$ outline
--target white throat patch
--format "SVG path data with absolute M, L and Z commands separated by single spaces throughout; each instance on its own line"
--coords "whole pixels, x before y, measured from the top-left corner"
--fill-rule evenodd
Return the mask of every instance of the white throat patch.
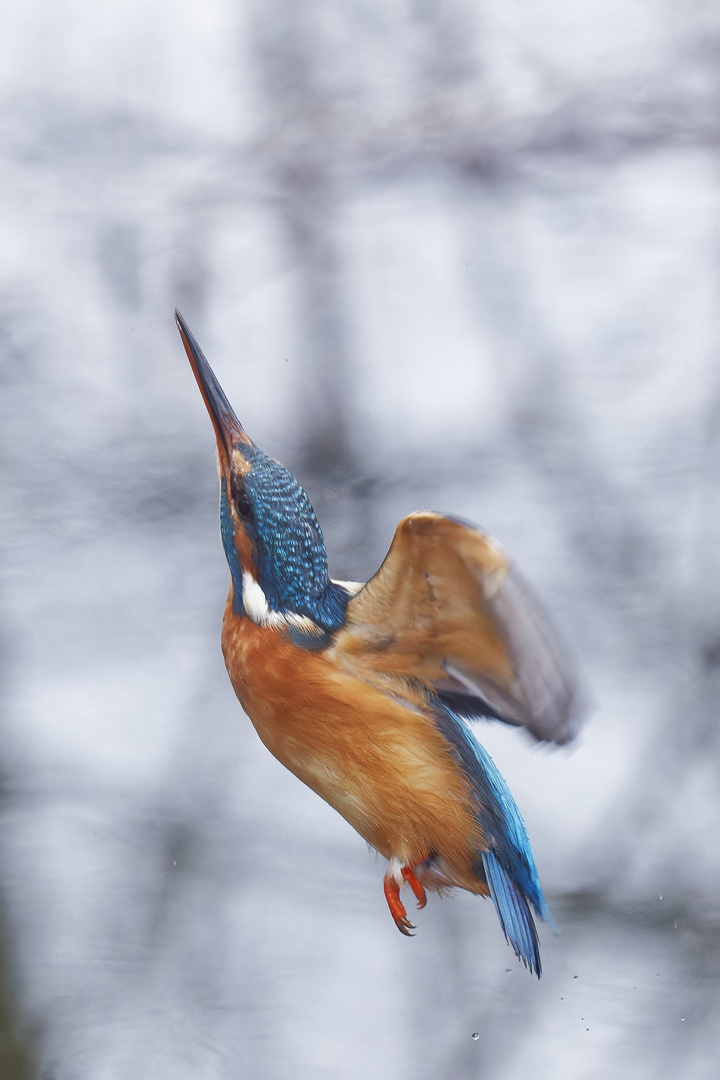
M 242 597 L 243 605 L 246 614 L 255 625 L 267 627 L 291 626 L 314 633 L 322 633 L 321 629 L 310 617 L 291 612 L 283 613 L 269 610 L 267 599 L 262 589 L 249 572 L 245 571 L 242 578 Z

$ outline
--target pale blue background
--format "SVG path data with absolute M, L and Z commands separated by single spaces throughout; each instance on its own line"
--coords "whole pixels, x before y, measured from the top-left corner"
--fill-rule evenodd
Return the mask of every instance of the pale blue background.
M 3 2 L 0 41 L 0 349 L 3 499 L 0 876 L 15 1009 L 43 1077 L 55 1080 L 331 1080 L 464 1078 L 556 1080 L 715 1080 L 720 1039 L 720 752 L 717 721 L 720 648 L 718 127 L 720 7 L 659 0 L 359 0 Z M 420 507 L 450 511 L 480 523 L 504 542 L 560 626 L 584 674 L 591 716 L 575 750 L 543 751 L 518 732 L 479 727 L 524 812 L 560 937 L 542 932 L 545 977 L 539 985 L 514 962 L 488 902 L 431 899 L 412 942 L 397 934 L 382 899 L 382 866 L 344 822 L 267 755 L 235 700 L 219 654 L 219 623 L 228 577 L 218 536 L 214 438 L 171 318 L 180 306 L 252 437 L 300 476 L 323 522 L 335 576 L 361 578 L 377 568 L 401 515 Z

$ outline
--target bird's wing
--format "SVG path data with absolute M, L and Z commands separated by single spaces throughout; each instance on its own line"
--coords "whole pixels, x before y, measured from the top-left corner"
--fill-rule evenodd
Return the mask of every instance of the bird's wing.
M 574 686 L 560 651 L 538 605 L 497 544 L 488 535 L 457 520 L 431 511 L 411 514 L 400 522 L 385 560 L 375 576 L 349 600 L 345 623 L 335 642 L 335 648 L 356 663 L 370 666 L 376 671 L 416 678 L 428 685 L 451 707 L 466 715 L 492 716 L 509 723 L 527 727 L 538 739 L 564 743 L 574 736 L 578 711 Z

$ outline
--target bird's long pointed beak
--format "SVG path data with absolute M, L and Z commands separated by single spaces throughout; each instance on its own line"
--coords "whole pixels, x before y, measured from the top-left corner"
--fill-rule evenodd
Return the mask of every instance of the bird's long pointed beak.
M 179 311 L 175 308 L 175 319 L 191 366 L 214 427 L 216 435 L 221 465 L 224 473 L 229 473 L 232 461 L 233 446 L 239 442 L 252 446 L 252 442 L 245 432 L 200 347 Z

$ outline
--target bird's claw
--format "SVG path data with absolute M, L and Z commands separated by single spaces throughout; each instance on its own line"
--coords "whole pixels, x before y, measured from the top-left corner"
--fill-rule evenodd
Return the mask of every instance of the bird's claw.
M 416 927 L 405 917 L 399 918 L 394 915 L 394 920 L 397 927 L 404 936 L 415 936 Z
M 394 875 L 386 874 L 384 881 L 384 891 L 390 912 L 399 931 L 406 936 L 414 936 L 415 927 L 408 918 L 406 910 L 399 896 L 401 884 L 409 884 L 417 901 L 417 909 L 422 909 L 427 904 L 427 898 L 425 890 L 414 874 L 412 867 L 406 866 L 401 869 L 402 882 L 398 882 Z
M 404 881 L 409 884 L 417 901 L 417 907 L 419 911 L 427 905 L 427 896 L 424 888 L 415 875 L 412 867 L 402 867 L 402 874 Z

